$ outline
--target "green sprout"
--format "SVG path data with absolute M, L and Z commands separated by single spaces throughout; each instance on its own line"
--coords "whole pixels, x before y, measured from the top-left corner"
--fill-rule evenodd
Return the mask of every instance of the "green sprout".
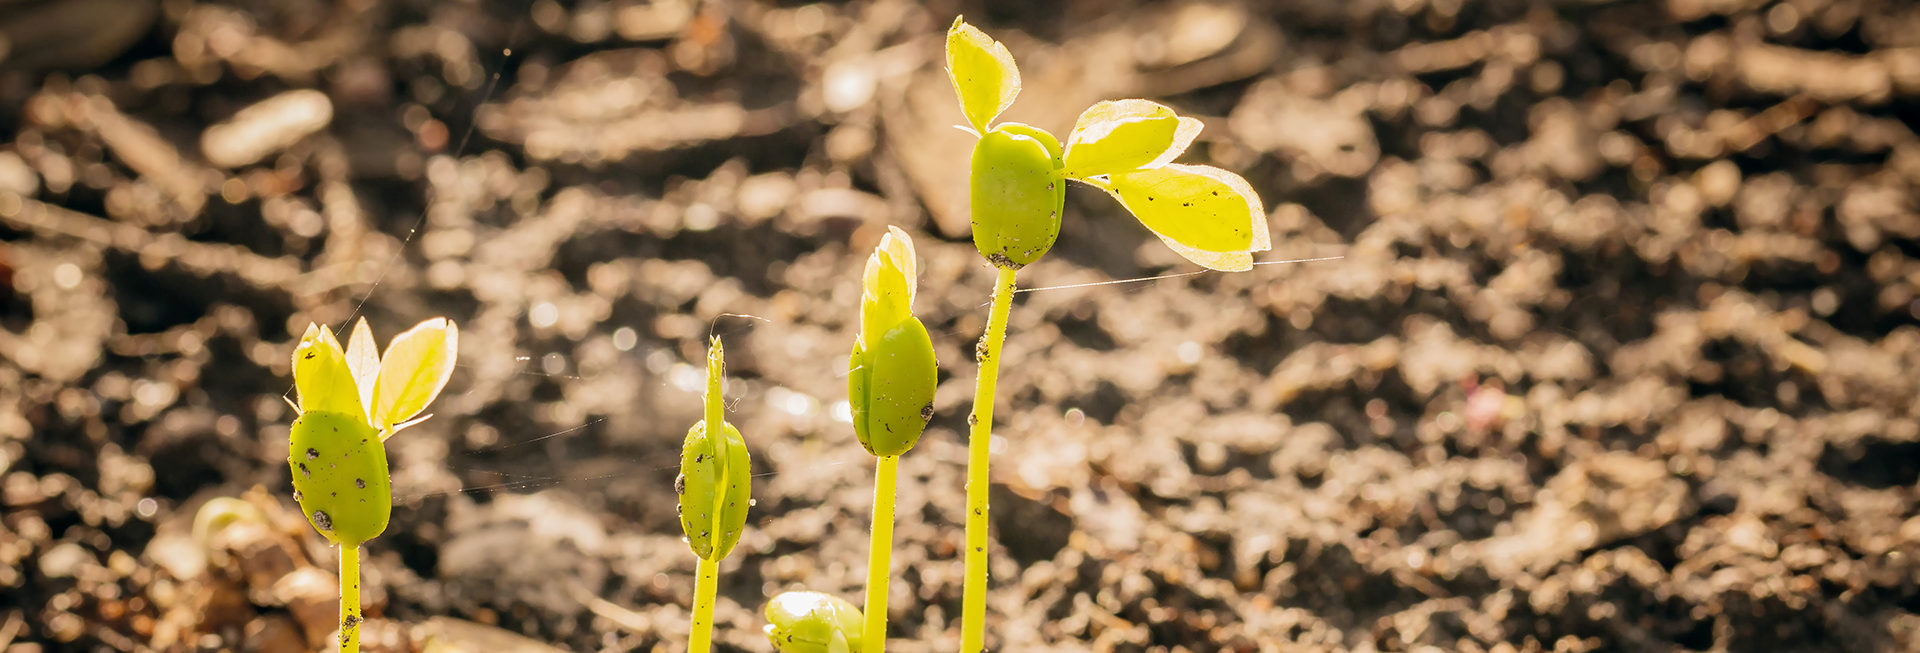
M 844 600 L 825 593 L 806 591 L 783 592 L 769 601 L 764 611 L 768 623 L 764 629 L 775 648 L 783 653 L 874 653 L 862 647 L 862 612 Z
M 340 547 L 340 652 L 356 653 L 360 621 L 359 545 L 383 533 L 391 514 L 391 482 L 383 442 L 395 433 L 427 418 L 419 415 L 444 387 L 454 367 L 458 336 L 457 328 L 443 317 L 425 321 L 395 338 L 382 358 L 376 348 L 365 318 L 359 321 L 344 352 L 330 330 L 311 323 L 293 354 L 293 372 L 300 402 L 294 406 L 298 416 L 291 427 L 289 461 L 295 499 L 313 528 Z
M 897 457 L 914 447 L 931 415 L 936 379 L 936 364 L 930 336 L 922 322 L 910 313 L 917 287 L 917 266 L 912 239 L 897 227 L 891 227 L 865 265 L 861 311 L 861 329 L 849 360 L 849 395 L 856 437 L 870 453 L 883 459 Z
M 969 442 L 965 566 L 962 614 L 962 653 L 976 653 L 984 647 L 989 446 L 999 358 L 1018 270 L 1047 253 L 1059 232 L 1066 180 L 1080 181 L 1106 191 L 1174 251 L 1206 269 L 1243 272 L 1253 266 L 1252 254 L 1271 248 L 1262 201 L 1239 175 L 1211 166 L 1174 164 L 1203 128 L 1199 120 L 1182 117 L 1163 105 L 1139 99 L 1099 102 L 1080 116 L 1064 148 L 1045 130 L 1018 123 L 991 124 L 1013 101 L 1021 89 L 1019 72 L 1007 48 L 957 17 L 947 37 L 947 67 L 963 113 L 979 139 L 972 154 L 970 180 L 971 222 L 976 249 L 999 270 L 986 330 L 976 350 L 979 368 Z
M 861 330 L 850 357 L 849 394 L 856 437 L 877 460 L 863 637 L 867 653 L 881 653 L 885 649 L 887 608 L 898 457 L 915 446 L 933 412 L 932 402 L 937 385 L 937 366 L 930 336 L 921 321 L 910 313 L 917 286 L 917 266 L 912 240 L 901 230 L 891 227 L 867 262 L 863 280 Z
M 767 607 L 769 639 L 783 653 L 811 653 L 821 651 L 851 651 L 883 653 L 886 641 L 886 622 L 898 457 L 916 445 L 932 413 L 932 402 L 937 385 L 937 367 L 930 335 L 920 320 L 912 315 L 912 304 L 917 288 L 917 261 L 911 237 L 892 226 L 869 258 L 864 272 L 860 328 L 849 361 L 849 396 L 856 437 L 877 460 L 869 565 L 864 616 L 840 598 L 814 592 L 787 592 L 773 598 Z
M 750 457 L 738 429 L 725 421 L 722 387 L 724 376 L 724 353 L 720 338 L 713 338 L 708 353 L 708 384 L 704 400 L 705 418 L 690 428 L 683 444 L 680 472 L 675 483 L 679 501 L 677 508 L 685 538 L 698 561 L 689 651 L 704 653 L 711 649 L 712 616 L 717 588 L 718 565 L 738 543 L 752 502 L 750 496 Z

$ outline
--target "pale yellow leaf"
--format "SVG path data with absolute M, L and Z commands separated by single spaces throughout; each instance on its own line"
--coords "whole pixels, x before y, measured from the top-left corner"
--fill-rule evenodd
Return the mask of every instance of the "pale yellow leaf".
M 379 357 L 372 333 L 366 320 L 363 316 L 356 324 L 351 334 L 345 354 L 345 360 L 358 391 L 357 397 L 362 406 L 362 410 L 370 414 L 371 408 L 373 387 L 379 371 Z
M 989 123 L 1011 104 L 1022 88 L 1018 70 L 1007 47 L 957 17 L 948 33 L 946 51 L 948 73 L 963 111 L 976 133 L 985 133 Z
M 404 423 L 424 410 L 445 386 L 454 368 L 457 350 L 457 326 L 444 318 L 434 318 L 420 324 L 396 337 L 386 350 L 374 388 L 371 415 L 373 427 L 390 436 L 394 426 Z
M 311 323 L 293 353 L 292 360 L 293 373 L 299 396 L 299 406 L 302 412 L 324 412 L 337 413 L 364 418 L 358 393 L 338 342 L 329 329 Z
M 1069 137 L 1064 158 L 1065 175 L 1078 179 L 1121 172 L 1139 168 L 1161 156 L 1173 142 L 1181 121 L 1171 108 L 1139 98 L 1097 103 L 1082 113 Z
M 1251 253 L 1270 249 L 1270 235 L 1261 201 L 1244 179 L 1233 173 L 1209 166 L 1170 164 L 1161 167 L 1116 174 L 1099 186 L 1123 203 L 1138 219 L 1177 252 L 1194 262 L 1211 269 L 1234 271 L 1251 269 Z

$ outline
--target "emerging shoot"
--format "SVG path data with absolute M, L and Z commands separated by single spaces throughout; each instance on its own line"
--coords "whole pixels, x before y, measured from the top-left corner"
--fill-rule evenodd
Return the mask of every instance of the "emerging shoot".
M 782 653 L 873 653 L 863 648 L 861 638 L 862 612 L 844 600 L 825 593 L 806 591 L 784 592 L 770 600 L 763 612 L 769 624 L 764 628 L 771 643 Z
M 937 372 L 931 338 L 922 322 L 910 313 L 917 286 L 917 265 L 911 238 L 900 229 L 891 227 L 867 262 L 863 282 L 861 329 L 849 360 L 849 396 L 856 435 L 865 448 L 876 457 L 891 457 L 903 454 L 915 445 L 931 416 Z
M 915 446 L 932 414 L 932 401 L 937 384 L 937 369 L 930 336 L 921 321 L 912 315 L 912 304 L 917 288 L 917 261 L 910 236 L 891 226 L 869 259 L 864 272 L 860 329 L 849 362 L 849 395 L 856 435 L 866 449 L 878 458 L 864 615 L 842 599 L 815 592 L 787 592 L 774 597 L 767 607 L 769 637 L 777 649 L 786 653 L 833 651 L 884 652 L 886 640 L 886 621 L 898 457 Z
M 291 428 L 289 462 L 296 500 L 313 528 L 340 547 L 340 652 L 358 651 L 359 599 L 358 546 L 384 532 L 391 514 L 391 483 L 383 443 L 396 432 L 426 418 L 415 419 L 448 383 L 454 364 L 458 337 L 457 328 L 443 317 L 425 321 L 395 338 L 383 358 L 376 350 L 370 329 L 363 317 L 357 324 L 344 352 L 330 330 L 311 324 L 293 354 L 293 372 L 299 397 L 298 416 Z
M 724 354 L 720 339 L 713 338 L 708 354 L 708 385 L 704 399 L 705 419 L 691 427 L 683 444 L 680 473 L 676 479 L 677 509 L 687 543 L 698 559 L 695 598 L 688 650 L 699 653 L 710 650 L 713 608 L 717 586 L 718 563 L 732 551 L 744 529 L 750 498 L 750 458 L 739 431 L 725 421 L 722 388 L 724 376 Z
M 898 457 L 915 446 L 933 412 L 932 402 L 937 385 L 937 366 L 930 336 L 921 321 L 910 312 L 917 287 L 917 264 L 911 238 L 900 229 L 891 227 L 869 259 L 864 273 L 860 332 L 850 357 L 849 394 L 856 434 L 868 451 L 878 457 L 872 523 L 863 638 L 869 653 L 881 653 L 885 648 L 888 592 Z

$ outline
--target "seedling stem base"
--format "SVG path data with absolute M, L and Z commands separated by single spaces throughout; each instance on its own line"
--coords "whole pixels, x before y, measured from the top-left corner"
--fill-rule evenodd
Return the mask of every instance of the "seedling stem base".
M 360 592 L 359 545 L 340 545 L 339 549 L 340 585 L 340 614 L 339 649 L 340 653 L 358 653 L 358 627 L 362 620 L 359 615 L 361 607 Z
M 875 493 L 871 532 L 869 568 L 864 609 L 864 624 L 862 638 L 862 653 L 884 653 L 890 580 L 890 558 L 895 511 L 895 492 L 898 464 L 898 456 L 879 456 L 877 460 Z
M 694 601 L 689 646 L 690 653 L 708 653 L 711 649 L 711 634 L 713 622 L 713 612 L 717 587 L 717 572 L 718 562 L 699 557 L 696 572 L 696 591 Z
M 983 650 L 987 571 L 989 456 L 994 403 L 1000 357 L 1015 286 L 1015 270 L 1000 267 L 992 300 L 987 328 L 976 351 L 979 370 L 969 440 L 967 495 L 965 571 L 963 602 L 961 653 L 979 653 Z

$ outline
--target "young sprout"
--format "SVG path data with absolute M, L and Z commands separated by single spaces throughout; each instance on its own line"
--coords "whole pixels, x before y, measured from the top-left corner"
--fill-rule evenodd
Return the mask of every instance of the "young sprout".
M 825 593 L 806 591 L 789 591 L 776 596 L 766 606 L 764 612 L 769 625 L 765 626 L 765 631 L 776 650 L 782 653 L 876 653 L 862 648 L 862 612 L 843 599 Z
M 365 318 L 359 321 L 344 352 L 330 330 L 311 324 L 293 354 L 293 371 L 298 392 L 297 417 L 291 428 L 289 463 L 296 500 L 313 528 L 340 547 L 340 652 L 358 651 L 357 628 L 360 622 L 358 546 L 384 532 L 391 513 L 391 484 L 383 443 L 396 432 L 427 418 L 418 416 L 446 385 L 453 369 L 458 339 L 457 328 L 443 317 L 425 321 L 393 339 L 383 358 L 377 351 Z
M 705 419 L 691 427 L 683 444 L 680 473 L 675 482 L 680 522 L 688 544 L 698 559 L 695 598 L 689 645 L 690 652 L 705 653 L 710 649 L 713 610 L 717 585 L 718 563 L 734 549 L 744 528 L 747 510 L 750 506 L 750 458 L 739 431 L 724 420 L 724 400 L 722 396 L 724 353 L 719 337 L 712 340 L 708 354 L 708 385 L 704 399 Z
M 878 458 L 864 615 L 843 599 L 816 592 L 786 592 L 773 598 L 767 606 L 768 634 L 777 649 L 785 653 L 859 652 L 883 653 L 886 641 L 886 619 L 898 457 L 915 446 L 932 414 L 932 401 L 937 384 L 937 368 L 930 335 L 911 309 L 917 286 L 917 262 L 911 238 L 898 228 L 890 227 L 867 262 L 863 278 L 860 329 L 849 360 L 849 397 L 856 436 L 866 449 Z
M 962 619 L 962 653 L 978 653 L 984 646 L 989 442 L 1000 352 L 1018 270 L 1046 253 L 1058 235 L 1066 180 L 1078 180 L 1106 191 L 1178 254 L 1205 268 L 1227 271 L 1251 270 L 1253 253 L 1271 248 L 1261 200 L 1240 176 L 1211 166 L 1173 164 L 1203 128 L 1199 120 L 1177 116 L 1170 108 L 1146 100 L 1132 99 L 1097 103 L 1081 115 L 1063 149 L 1056 138 L 1042 129 L 1017 123 L 990 124 L 1019 94 L 1021 77 L 1007 48 L 957 17 L 947 34 L 947 67 L 962 110 L 979 139 L 972 154 L 970 180 L 971 221 L 976 249 L 999 270 L 986 330 L 976 350 L 979 368 L 970 436 L 967 493 L 968 501 Z
M 252 522 L 266 522 L 266 518 L 260 509 L 242 499 L 231 497 L 216 497 L 207 501 L 196 514 L 192 529 L 193 538 L 203 549 L 211 550 L 210 542 L 215 535 L 227 526 L 237 523 Z
M 887 607 L 898 456 L 915 446 L 932 414 L 932 402 L 937 384 L 937 367 L 931 339 L 922 322 L 910 313 L 917 286 L 917 266 L 913 244 L 908 234 L 891 226 L 867 262 L 864 274 L 860 332 L 849 360 L 849 394 L 856 436 L 869 452 L 878 457 L 871 538 L 863 640 L 871 653 L 881 653 L 885 648 Z

